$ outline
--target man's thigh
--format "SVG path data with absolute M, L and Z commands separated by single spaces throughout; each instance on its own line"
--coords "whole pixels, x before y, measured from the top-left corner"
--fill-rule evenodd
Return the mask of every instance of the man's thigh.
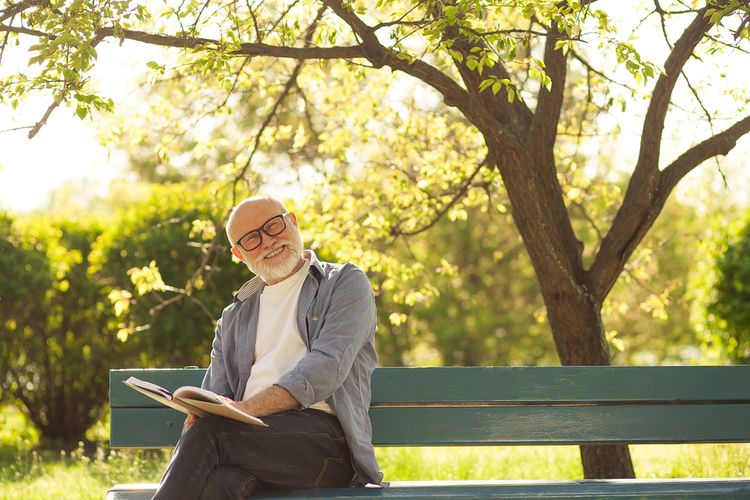
M 256 477 L 263 485 L 285 489 L 344 486 L 349 483 L 353 475 L 350 456 L 344 435 L 336 417 L 317 410 L 291 411 L 263 418 L 269 427 L 254 426 L 219 417 L 206 417 L 199 419 L 189 432 L 209 432 L 219 451 L 221 465 L 241 468 Z

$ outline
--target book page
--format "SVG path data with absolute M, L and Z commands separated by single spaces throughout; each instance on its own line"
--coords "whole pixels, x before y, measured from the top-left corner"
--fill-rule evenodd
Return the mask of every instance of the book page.
M 132 376 L 122 382 L 133 388 L 138 388 L 142 389 L 171 400 L 173 395 L 170 391 L 156 384 L 136 378 Z
M 174 396 L 183 399 L 187 399 L 210 402 L 216 404 L 222 404 L 222 403 L 217 394 L 209 390 L 191 386 L 182 386 L 174 392 Z
M 187 414 L 193 414 L 199 417 L 205 416 L 208 414 L 203 410 L 180 400 L 175 400 L 170 392 L 166 389 L 155 384 L 138 379 L 133 376 L 123 381 L 124 384 L 158 402 L 166 406 Z M 168 396 L 163 395 L 166 393 Z

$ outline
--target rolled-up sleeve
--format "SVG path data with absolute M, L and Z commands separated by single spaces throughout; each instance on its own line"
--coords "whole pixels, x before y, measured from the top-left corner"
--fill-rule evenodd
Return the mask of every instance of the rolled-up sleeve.
M 352 265 L 346 265 L 342 270 L 332 295 L 330 304 L 321 320 L 320 332 L 311 343 L 310 351 L 299 361 L 295 367 L 280 378 L 277 384 L 290 392 L 295 399 L 304 407 L 308 407 L 331 396 L 343 383 L 348 376 L 357 355 L 365 343 L 371 340 L 375 330 L 376 320 L 375 303 L 369 280 L 362 270 Z

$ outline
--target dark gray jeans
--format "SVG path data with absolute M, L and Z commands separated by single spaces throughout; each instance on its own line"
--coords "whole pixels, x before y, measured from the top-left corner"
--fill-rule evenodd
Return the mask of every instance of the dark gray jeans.
M 245 499 L 257 489 L 292 489 L 347 486 L 354 476 L 348 447 L 337 417 L 318 410 L 307 409 L 299 411 L 290 411 L 262 418 L 270 427 L 255 426 L 220 417 L 210 416 L 198 419 L 180 439 L 153 499 Z

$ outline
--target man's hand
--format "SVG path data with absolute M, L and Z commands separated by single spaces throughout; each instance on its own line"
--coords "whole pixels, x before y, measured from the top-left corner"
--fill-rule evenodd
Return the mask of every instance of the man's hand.
M 262 417 L 278 413 L 285 411 L 299 408 L 300 404 L 287 390 L 279 386 L 274 385 L 254 395 L 247 400 L 238 402 L 223 396 L 219 396 L 222 400 L 248 414 L 257 417 Z
M 196 422 L 199 417 L 193 414 L 188 414 L 187 418 L 185 420 L 183 427 L 183 432 L 185 432 Z

